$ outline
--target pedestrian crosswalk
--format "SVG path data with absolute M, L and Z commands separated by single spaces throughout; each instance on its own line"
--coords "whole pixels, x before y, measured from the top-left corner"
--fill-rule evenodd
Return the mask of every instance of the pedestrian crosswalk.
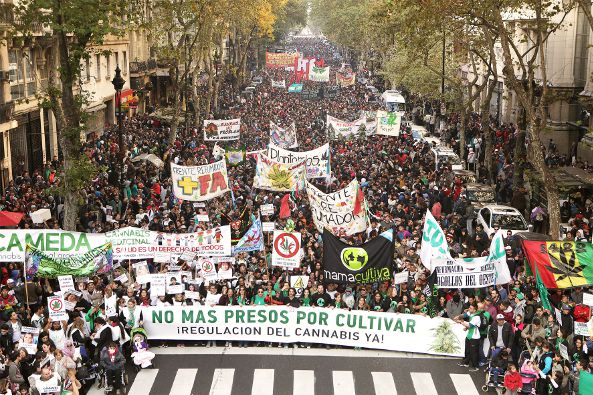
M 202 369 L 184 368 L 171 372 L 167 367 L 159 369 L 146 369 L 138 373 L 129 389 L 128 395 L 152 395 L 168 393 L 178 395 L 230 395 L 251 393 L 253 395 L 291 394 L 296 395 L 362 395 L 403 395 L 439 395 L 444 394 L 475 395 L 479 393 L 473 378 L 468 374 L 450 374 L 436 378 L 429 372 L 402 372 L 374 371 L 370 372 L 337 370 L 324 375 L 314 370 L 305 370 L 281 371 L 284 375 L 282 380 L 278 377 L 279 369 L 226 369 L 218 368 L 208 371 L 206 375 L 200 374 Z M 444 377 L 451 381 L 447 383 L 442 382 Z M 197 390 L 204 387 L 207 391 Z M 200 383 L 204 379 L 209 383 Z M 318 374 L 322 376 L 319 382 Z M 406 380 L 411 382 L 404 385 Z M 371 377 L 362 377 L 367 374 Z

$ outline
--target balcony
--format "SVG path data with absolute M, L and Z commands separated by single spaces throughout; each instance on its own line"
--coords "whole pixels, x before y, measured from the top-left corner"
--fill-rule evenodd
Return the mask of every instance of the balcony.
M 0 103 L 0 123 L 4 123 L 9 122 L 13 120 L 13 116 L 15 105 L 16 104 L 12 101 L 4 103 Z
M 150 59 L 147 61 L 138 61 L 129 63 L 129 69 L 130 73 L 138 75 L 151 72 L 157 70 L 157 63 L 155 59 Z

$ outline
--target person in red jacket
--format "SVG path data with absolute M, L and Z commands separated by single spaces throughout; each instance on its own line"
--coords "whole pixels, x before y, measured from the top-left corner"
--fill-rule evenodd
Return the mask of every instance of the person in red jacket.
M 504 378 L 504 386 L 507 391 L 505 395 L 517 395 L 522 386 L 522 382 L 520 373 L 517 370 L 516 366 L 513 364 L 509 364 L 507 372 Z

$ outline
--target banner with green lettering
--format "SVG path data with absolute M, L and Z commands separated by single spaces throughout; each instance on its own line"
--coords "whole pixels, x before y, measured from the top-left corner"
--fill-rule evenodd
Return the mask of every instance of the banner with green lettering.
M 26 255 L 25 259 L 26 265 L 26 273 L 29 278 L 36 275 L 42 278 L 57 278 L 58 276 L 69 275 L 81 277 L 89 276 L 97 274 L 107 273 L 111 271 L 113 267 L 113 251 L 111 243 L 107 243 L 84 254 L 58 259 L 53 258 L 35 247 L 28 244 L 26 247 Z
M 465 334 L 462 326 L 449 319 L 428 317 L 419 315 L 358 311 L 302 307 L 298 308 L 262 306 L 171 306 L 167 307 L 143 307 L 143 323 L 150 339 L 169 340 L 196 340 L 259 341 L 287 343 L 301 342 L 340 345 L 397 351 L 456 356 L 463 356 Z
M 30 229 L 2 229 L 0 232 L 0 262 L 23 262 L 25 258 L 25 253 L 26 245 L 28 244 L 43 252 L 48 256 L 54 259 L 64 259 L 73 256 L 85 254 L 94 249 L 107 243 L 107 239 L 104 233 L 98 234 L 73 232 L 57 230 L 40 229 L 36 230 Z

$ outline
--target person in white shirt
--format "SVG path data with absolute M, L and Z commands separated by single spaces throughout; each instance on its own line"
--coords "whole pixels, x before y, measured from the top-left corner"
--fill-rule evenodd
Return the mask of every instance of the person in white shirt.
M 217 293 L 217 287 L 214 283 L 209 286 L 209 291 L 206 297 L 205 301 L 205 305 L 211 307 L 217 305 L 219 302 L 221 296 L 222 295 Z

